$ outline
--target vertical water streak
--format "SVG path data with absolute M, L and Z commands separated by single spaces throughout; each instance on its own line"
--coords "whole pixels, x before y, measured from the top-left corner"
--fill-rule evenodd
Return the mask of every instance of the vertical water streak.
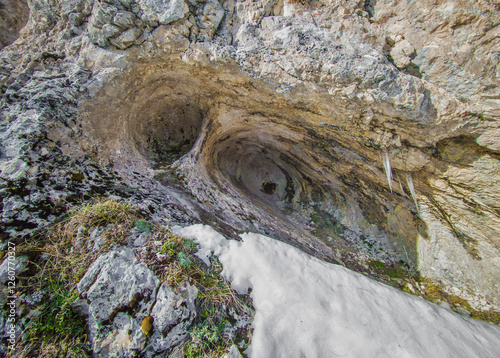
M 385 152 L 384 155 L 383 159 L 383 163 L 386 175 L 391 192 L 392 194 L 392 173 L 389 156 L 388 152 Z
M 403 194 L 404 196 L 405 191 L 404 193 L 404 189 L 400 178 L 400 176 L 398 172 L 397 177 L 400 187 L 401 191 Z
M 411 194 L 416 206 L 417 212 L 419 211 L 419 208 L 414 187 L 413 181 L 410 173 L 406 173 L 407 184 Z

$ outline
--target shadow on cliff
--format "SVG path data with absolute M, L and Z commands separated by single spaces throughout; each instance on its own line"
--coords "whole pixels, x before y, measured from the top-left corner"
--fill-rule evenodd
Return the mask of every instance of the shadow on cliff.
M 248 231 L 259 232 L 285 241 L 327 261 L 339 263 L 361 271 L 372 260 L 401 265 L 416 270 L 417 260 L 416 240 L 426 236 L 426 227 L 419 217 L 408 188 L 389 191 L 380 157 L 381 151 L 366 145 L 363 132 L 342 118 L 342 108 L 347 103 L 331 103 L 325 108 L 318 108 L 283 97 L 270 85 L 243 75 L 231 65 L 222 65 L 215 69 L 170 62 L 141 64 L 106 83 L 97 95 L 80 106 L 82 124 L 88 136 L 82 151 L 110 162 L 122 173 L 133 171 L 149 175 L 178 192 L 179 203 L 201 221 L 233 233 Z
M 26 24 L 29 18 L 29 8 L 26 0 L 4 0 L 0 2 L 0 49 L 13 43 L 19 36 L 19 32 Z

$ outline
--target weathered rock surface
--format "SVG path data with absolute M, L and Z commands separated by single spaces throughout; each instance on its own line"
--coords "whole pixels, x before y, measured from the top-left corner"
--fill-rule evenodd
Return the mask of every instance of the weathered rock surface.
M 183 341 L 187 335 L 187 330 L 196 316 L 196 311 L 194 303 L 198 291 L 195 287 L 184 281 L 180 286 L 179 292 L 176 292 L 166 284 L 161 285 L 157 294 L 156 302 L 151 312 L 151 316 L 155 318 L 155 330 L 151 337 L 150 349 L 156 353 L 164 352 Z
M 132 357 L 138 352 L 145 352 L 146 356 L 153 357 L 163 354 L 169 349 L 185 340 L 187 336 L 187 330 L 196 316 L 194 301 L 197 295 L 197 289 L 186 282 L 181 284 L 178 293 L 166 284 L 160 284 L 154 273 L 143 264 L 138 262 L 132 249 L 124 248 L 100 256 L 89 269 L 78 285 L 78 291 L 89 303 L 89 324 L 94 356 L 99 357 Z M 143 322 L 147 318 L 153 322 L 149 332 L 145 332 Z
M 1 235 L 20 238 L 58 215 L 36 207 L 30 199 L 48 204 L 67 197 L 62 188 L 70 186 L 73 194 L 103 192 L 125 196 L 125 189 L 110 190 L 113 183 L 122 181 L 136 201 L 147 196 L 156 215 L 179 222 L 201 220 L 228 229 L 258 231 L 285 240 L 322 258 L 360 269 L 359 264 L 373 260 L 407 265 L 457 291 L 478 307 L 499 306 L 500 236 L 499 69 L 499 3 L 483 1 L 314 1 L 304 5 L 278 0 L 256 2 L 157 0 L 65 0 L 57 4 L 47 2 L 30 4 L 30 20 L 17 41 L 0 51 L 1 132 L 2 223 L 9 224 Z M 21 222 L 31 224 L 23 234 Z M 195 199 L 183 194 L 180 189 L 190 192 Z
M 9 296 L 12 297 L 14 292 L 9 291 L 12 289 L 15 289 L 15 280 L 12 279 L 25 270 L 27 265 L 28 258 L 24 256 L 7 255 L 0 265 L 0 303 L 2 306 L 6 303 Z
M 113 251 L 100 257 L 89 269 L 78 285 L 78 291 L 89 303 L 89 324 L 94 354 L 100 357 L 121 356 L 124 351 L 142 350 L 146 343 L 146 337 L 141 329 L 142 320 L 149 315 L 157 293 L 158 280 L 153 273 L 143 263 L 138 263 L 134 253 L 131 249 L 125 249 L 121 251 Z

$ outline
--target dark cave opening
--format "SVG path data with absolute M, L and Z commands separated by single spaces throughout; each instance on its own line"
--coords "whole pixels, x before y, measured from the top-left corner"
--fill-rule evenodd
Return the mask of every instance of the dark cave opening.
M 190 151 L 198 137 L 201 131 L 204 117 L 203 111 L 195 104 L 191 103 L 183 96 L 165 99 L 161 102 L 157 101 L 152 101 L 142 108 L 142 110 L 133 114 L 134 119 L 129 121 L 129 129 L 133 135 L 135 144 L 140 153 L 152 161 L 157 165 L 169 165 Z
M 277 186 L 277 184 L 272 182 L 264 181 L 262 184 L 261 191 L 266 194 L 268 195 L 272 195 L 275 193 Z
M 243 230 L 258 232 L 292 243 L 320 257 L 332 259 L 332 250 L 342 250 L 342 262 L 355 262 L 361 257 L 368 257 L 387 262 L 406 258 L 406 250 L 413 262 L 414 241 L 418 234 L 413 224 L 407 220 L 413 217 L 408 203 L 413 206 L 411 199 L 390 194 L 384 185 L 386 180 L 382 170 L 377 171 L 375 165 L 342 143 L 342 134 L 325 127 L 305 124 L 297 119 L 299 115 L 292 111 L 286 117 L 278 110 L 254 109 L 255 103 L 238 103 L 238 99 L 230 96 L 214 99 L 207 95 L 198 93 L 202 87 L 191 79 L 186 82 L 181 74 L 169 72 L 163 77 L 153 71 L 161 80 L 152 81 L 140 80 L 140 88 L 134 89 L 135 82 L 127 82 L 123 101 L 117 113 L 110 111 L 107 122 L 102 122 L 102 113 L 98 113 L 90 123 L 108 145 L 111 157 L 128 147 L 143 168 L 150 170 L 155 180 L 165 186 L 183 193 L 175 196 L 192 212 L 196 212 L 208 223 L 220 222 L 233 228 L 235 232 Z M 116 161 L 123 161 L 122 156 L 116 156 Z M 104 108 L 110 108 L 103 99 Z M 128 162 L 122 165 L 128 171 Z

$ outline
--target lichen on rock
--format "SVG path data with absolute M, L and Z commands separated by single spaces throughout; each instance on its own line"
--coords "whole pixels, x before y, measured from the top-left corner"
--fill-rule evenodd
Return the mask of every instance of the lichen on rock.
M 500 185 L 498 127 L 500 116 L 498 72 L 498 7 L 487 1 L 343 1 L 337 0 L 297 1 L 63 0 L 56 2 L 2 2 L 0 18 L 11 12 L 9 29 L 1 28 L 0 75 L 0 237 L 3 243 L 31 241 L 83 199 L 98 196 L 131 201 L 161 225 L 205 222 L 235 239 L 240 231 L 251 231 L 274 236 L 320 258 L 374 276 L 373 261 L 404 271 L 408 277 L 418 272 L 478 309 L 500 308 L 499 285 L 500 227 L 499 202 Z M 122 328 L 99 341 L 104 347 L 119 342 L 115 349 L 167 349 L 156 341 L 173 324 L 195 325 L 191 306 L 195 288 L 187 283 L 177 318 L 155 312 L 154 300 L 178 297 L 153 272 L 138 261 L 132 251 L 150 245 L 147 232 L 113 241 L 130 248 L 103 253 L 110 243 L 106 235 L 118 228 L 103 226 L 84 246 L 116 263 L 115 269 L 99 258 L 79 285 L 80 293 L 90 295 L 90 316 L 100 324 L 111 319 Z M 104 281 L 119 285 L 126 271 L 127 282 L 146 286 L 105 307 L 97 304 L 96 297 L 106 296 Z M 154 316 L 150 338 L 142 330 L 142 321 Z M 159 266 L 169 253 L 154 254 Z M 124 327 L 138 333 L 131 341 Z M 89 233 L 82 228 L 79 246 Z M 144 282 L 134 275 L 141 273 L 147 278 Z M 129 307 L 136 293 L 137 306 Z M 381 273 L 378 278 L 394 284 Z

